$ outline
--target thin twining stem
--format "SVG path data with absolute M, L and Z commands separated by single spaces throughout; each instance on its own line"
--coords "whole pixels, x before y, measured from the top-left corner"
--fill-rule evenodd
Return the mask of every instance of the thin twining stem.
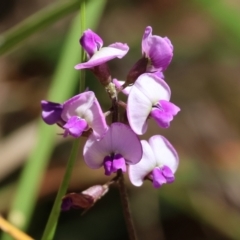
M 117 171 L 118 180 L 118 184 L 120 195 L 121 201 L 122 203 L 124 216 L 128 232 L 129 238 L 131 240 L 137 240 L 137 238 L 135 230 L 131 213 L 129 203 L 127 191 L 124 179 L 124 176 L 121 169 Z

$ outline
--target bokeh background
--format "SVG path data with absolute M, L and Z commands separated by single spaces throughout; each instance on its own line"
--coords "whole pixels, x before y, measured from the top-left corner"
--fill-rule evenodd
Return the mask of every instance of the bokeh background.
M 165 73 L 166 80 L 172 91 L 172 102 L 181 107 L 181 111 L 172 123 L 169 129 L 161 129 L 152 121 L 148 133 L 141 137 L 147 139 L 154 134 L 162 134 L 174 145 L 180 156 L 180 163 L 175 182 L 160 189 L 153 189 L 150 182 L 139 188 L 134 188 L 127 179 L 131 205 L 138 236 L 140 240 L 152 239 L 179 240 L 217 240 L 240 239 L 240 71 L 240 2 L 236 0 L 120 0 L 108 0 L 96 29 L 106 45 L 116 42 L 126 42 L 131 47 L 128 55 L 121 60 L 114 60 L 109 63 L 113 77 L 124 79 L 130 68 L 141 57 L 141 37 L 146 26 L 152 26 L 154 35 L 168 36 L 174 46 L 174 59 Z M 47 98 L 56 69 L 60 59 L 71 23 L 79 8 L 75 12 L 71 13 L 54 23 L 35 33 L 3 54 L 0 59 L 0 213 L 6 218 L 14 202 L 25 164 L 37 147 L 37 140 L 42 130 L 38 131 L 40 112 L 40 100 Z M 97 239 L 110 240 L 128 239 L 117 188 L 113 187 L 95 206 L 81 217 L 81 210 L 62 212 L 55 240 L 93 240 Z M 58 135 L 52 142 L 52 146 L 40 184 L 36 186 L 35 195 L 23 190 L 21 201 L 30 198 L 36 198 L 36 203 L 30 225 L 26 230 L 35 239 L 40 239 L 59 185 L 61 181 L 72 144 L 72 138 L 63 140 Z M 3 41 L 4 33 L 29 16 L 57 1 L 49 0 L 7 0 L 1 1 L 0 14 L 0 48 Z M 79 192 L 95 184 L 102 184 L 110 179 L 104 176 L 103 170 L 92 170 L 87 168 L 82 158 L 82 147 L 85 141 L 83 137 L 68 192 Z M 95 91 L 105 111 L 109 109 L 110 102 L 104 90 L 91 73 L 86 72 L 86 86 Z M 21 224 L 23 216 L 16 214 L 11 218 L 16 225 Z M 71 95 L 78 92 L 79 87 L 76 80 Z M 29 186 L 36 180 L 33 174 L 26 182 Z M 57 133 L 62 133 L 60 128 L 48 127 Z M 81 51 L 76 37 L 76 51 Z M 64 81 L 72 83 L 67 75 Z M 52 94 L 51 101 L 58 101 Z M 90 19 L 95 16 L 86 16 Z

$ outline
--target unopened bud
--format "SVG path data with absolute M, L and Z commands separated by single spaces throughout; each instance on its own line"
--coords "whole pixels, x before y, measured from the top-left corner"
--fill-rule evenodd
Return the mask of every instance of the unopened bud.
M 109 188 L 108 185 L 95 185 L 85 190 L 80 193 L 71 193 L 64 196 L 62 200 L 62 203 L 61 207 L 62 211 L 67 211 L 71 209 L 72 208 L 77 209 L 81 208 L 84 209 L 88 209 L 92 207 L 97 200 L 98 200 L 107 193 Z
M 103 64 L 96 66 L 92 68 L 91 69 L 94 74 L 103 86 L 107 86 L 111 81 L 111 77 L 109 69 L 107 63 L 103 63 Z
M 126 82 L 124 83 L 124 87 L 129 86 L 127 85 L 133 84 L 140 75 L 146 72 L 146 71 L 148 64 L 149 60 L 147 59 L 149 58 L 143 57 L 142 58 L 138 60 L 129 72 L 127 76 Z

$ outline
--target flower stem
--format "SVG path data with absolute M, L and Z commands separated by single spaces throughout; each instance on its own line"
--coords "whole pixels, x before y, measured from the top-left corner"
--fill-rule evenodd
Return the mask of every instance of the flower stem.
M 118 176 L 118 183 L 121 200 L 122 203 L 124 216 L 128 232 L 129 238 L 131 240 L 135 240 L 137 239 L 135 230 L 132 217 L 130 210 L 129 202 L 128 198 L 127 191 L 124 179 L 124 176 L 121 170 L 118 170 L 117 174 Z
M 77 156 L 80 139 L 81 138 L 79 138 L 74 141 L 73 145 L 68 162 L 65 173 L 56 198 L 45 229 L 43 235 L 42 240 L 49 240 L 53 239 L 55 232 L 60 212 L 62 198 L 65 194 L 67 190 L 71 176 L 71 175 L 75 160 Z
M 86 28 L 86 5 L 85 0 L 84 0 L 81 2 L 80 11 L 80 17 L 81 19 L 80 24 L 80 28 L 81 36 Z M 80 92 L 83 92 L 85 87 L 85 71 L 83 68 L 80 72 Z M 84 62 L 86 57 L 85 51 L 84 51 L 82 47 L 81 50 L 81 62 Z

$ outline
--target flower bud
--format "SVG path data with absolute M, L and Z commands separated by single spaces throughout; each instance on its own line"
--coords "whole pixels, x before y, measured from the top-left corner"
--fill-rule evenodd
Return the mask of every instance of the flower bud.
M 125 87 L 131 84 L 133 84 L 140 75 L 146 72 L 149 61 L 148 58 L 142 57 L 142 58 L 138 60 L 129 72 L 127 76 L 126 82 L 125 82 L 123 86 Z
M 72 208 L 77 209 L 81 208 L 84 209 L 88 209 L 92 207 L 97 200 L 98 200 L 107 193 L 109 188 L 108 185 L 95 185 L 85 190 L 80 193 L 70 193 L 64 196 L 62 200 L 62 204 L 61 207 L 62 211 L 67 211 L 71 209 Z

